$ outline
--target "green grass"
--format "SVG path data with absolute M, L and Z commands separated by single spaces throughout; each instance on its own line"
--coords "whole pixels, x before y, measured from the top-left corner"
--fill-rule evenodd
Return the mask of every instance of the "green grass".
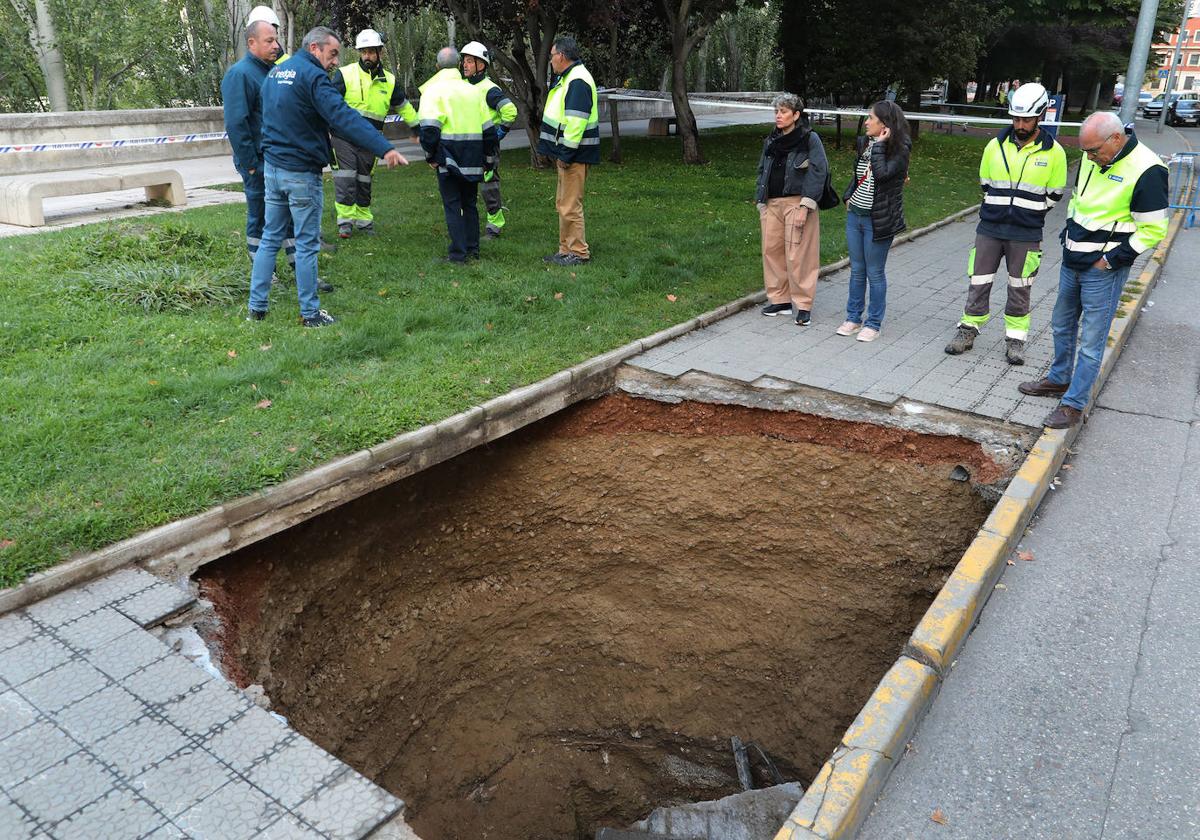
M 503 176 L 510 223 L 502 240 L 484 243 L 484 260 L 465 268 L 442 264 L 446 235 L 433 174 L 421 164 L 376 176 L 377 238 L 355 238 L 321 261 L 321 274 L 338 288 L 321 301 L 340 321 L 330 329 L 299 328 L 294 285 L 274 289 L 269 320 L 244 321 L 248 267 L 242 245 L 243 209 L 235 204 L 1 241 L 0 408 L 4 475 L 0 487 L 0 585 L 13 585 L 38 569 L 281 481 L 330 459 L 427 424 L 758 289 L 761 283 L 757 213 L 751 202 L 757 158 L 765 128 L 726 129 L 705 135 L 706 167 L 680 165 L 676 140 L 624 139 L 625 165 L 599 165 L 589 178 L 585 204 L 593 264 L 574 269 L 544 266 L 540 257 L 557 249 L 554 173 L 530 170 L 526 151 L 506 152 Z M 980 139 L 925 135 L 915 149 L 906 203 L 910 227 L 919 227 L 976 202 Z M 823 263 L 844 256 L 843 209 L 821 214 Z M 851 151 L 831 152 L 839 189 L 849 178 Z M 326 212 L 326 237 L 333 239 L 332 218 Z

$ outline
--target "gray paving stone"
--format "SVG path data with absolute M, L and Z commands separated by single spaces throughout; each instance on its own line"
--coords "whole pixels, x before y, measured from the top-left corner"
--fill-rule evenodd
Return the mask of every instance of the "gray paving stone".
M 403 808 L 403 802 L 387 793 L 351 769 L 344 774 L 327 787 L 322 789 L 296 809 L 300 816 L 320 831 L 335 840 L 359 838 Z
M 59 762 L 79 750 L 79 745 L 48 721 L 41 720 L 0 742 L 0 789 L 7 790 Z
M 145 701 L 152 704 L 162 704 L 180 697 L 202 683 L 211 680 L 210 676 L 186 659 L 180 656 L 172 654 L 127 677 L 122 683 L 127 689 Z
M 37 830 L 35 821 L 24 812 L 6 794 L 0 793 L 0 837 L 10 840 L 33 837 Z
M 304 824 L 294 816 L 285 813 L 282 817 L 258 835 L 256 840 L 315 840 L 326 837 Z
M 88 840 L 141 838 L 165 823 L 164 819 L 151 805 L 127 790 L 117 789 L 87 806 L 68 819 L 53 828 L 55 838 L 84 838 Z
M 44 626 L 51 628 L 67 623 L 97 610 L 104 606 L 102 600 L 81 588 L 76 588 L 61 593 L 33 604 L 26 608 L 27 615 Z
M 0 615 L 0 653 L 34 636 L 38 631 L 37 626 L 22 612 Z
M 292 741 L 252 766 L 247 775 L 251 782 L 289 808 L 294 808 L 346 769 L 343 764 L 301 736 L 297 736 Z
M 123 636 L 119 637 L 83 654 L 85 659 L 114 679 L 121 680 L 134 672 L 162 659 L 170 653 L 169 649 L 150 634 L 138 629 Z
M 83 660 L 72 660 L 44 674 L 26 682 L 17 689 L 22 696 L 37 708 L 46 713 L 53 713 L 100 690 L 109 684 L 108 677 Z
M 130 724 L 146 713 L 146 708 L 142 702 L 118 685 L 111 685 L 61 710 L 54 715 L 54 720 L 69 734 L 85 745 L 99 740 Z
M 30 725 L 38 718 L 38 711 L 13 690 L 0 692 L 0 741 Z
M 254 836 L 278 820 L 283 812 L 279 805 L 270 800 L 265 794 L 245 782 L 233 780 L 174 820 L 175 824 L 196 840 L 243 840 Z
M 157 583 L 139 593 L 116 603 L 114 608 L 133 621 L 144 627 L 151 626 L 176 613 L 195 602 L 195 598 L 192 594 L 177 587 L 162 583 Z
M 235 778 L 235 774 L 213 756 L 199 747 L 189 746 L 159 762 L 131 781 L 130 785 L 139 795 L 154 805 L 168 817 L 173 818 L 187 810 Z
M 159 582 L 159 578 L 139 568 L 129 567 L 114 572 L 88 584 L 85 589 L 104 603 L 109 604 L 122 600 L 140 592 Z
M 110 608 L 104 608 L 74 621 L 60 626 L 54 632 L 59 639 L 77 651 L 85 651 L 94 649 L 118 637 L 137 629 L 139 626 L 120 613 Z
M 258 760 L 274 750 L 292 734 L 290 729 L 263 710 L 253 707 L 240 717 L 209 737 L 204 743 L 205 748 L 239 772 L 244 772 Z
M 71 650 L 56 640 L 47 635 L 41 635 L 0 654 L 0 677 L 10 685 L 17 686 L 66 662 L 72 655 Z
M 117 780 L 110 772 L 84 752 L 78 752 L 7 791 L 14 801 L 36 818 L 48 824 L 58 822 L 81 808 L 105 795 L 115 787 Z
M 152 765 L 190 744 L 189 738 L 167 723 L 148 717 L 143 718 L 95 743 L 93 753 L 111 767 L 124 779 L 130 779 L 139 775 Z
M 183 830 L 172 824 L 168 824 L 162 826 L 144 837 L 143 840 L 189 840 L 188 836 L 183 831 Z
M 251 708 L 252 704 L 244 695 L 232 688 L 213 680 L 202 684 L 187 694 L 163 706 L 161 712 L 165 718 L 186 732 L 199 736 L 208 735 L 216 727 L 225 725 Z

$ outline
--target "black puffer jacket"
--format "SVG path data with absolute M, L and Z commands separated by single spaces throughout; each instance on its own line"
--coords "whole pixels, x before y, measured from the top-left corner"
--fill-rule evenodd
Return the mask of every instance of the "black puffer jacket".
M 911 142 L 907 137 L 898 154 L 888 158 L 885 151 L 886 142 L 876 142 L 872 148 L 870 164 L 874 180 L 874 200 L 871 213 L 873 240 L 877 241 L 893 237 L 906 229 L 903 208 L 903 190 L 908 171 L 911 149 Z M 857 178 L 852 170 L 850 180 L 842 196 L 843 203 L 848 201 L 857 184 Z M 861 156 L 868 141 L 867 137 L 861 136 L 856 139 L 856 159 Z

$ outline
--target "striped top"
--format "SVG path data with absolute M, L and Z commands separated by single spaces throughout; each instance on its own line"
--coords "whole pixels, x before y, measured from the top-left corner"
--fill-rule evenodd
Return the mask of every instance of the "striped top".
M 869 211 L 873 208 L 874 198 L 874 176 L 870 165 L 872 148 L 876 140 L 870 139 L 864 147 L 863 151 L 856 163 L 855 172 L 855 179 L 856 183 L 860 182 L 852 194 L 849 203 L 851 207 L 865 211 Z

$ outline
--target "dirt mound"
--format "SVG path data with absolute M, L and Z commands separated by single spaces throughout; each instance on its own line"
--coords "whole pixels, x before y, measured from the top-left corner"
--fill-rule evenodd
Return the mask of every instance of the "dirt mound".
M 625 825 L 663 804 L 718 797 L 739 790 L 728 746 L 731 734 L 764 746 L 788 777 L 808 783 L 866 699 L 987 514 L 988 506 L 968 484 L 948 480 L 951 467 L 965 463 L 984 482 L 999 476 L 978 445 L 798 415 L 729 407 L 660 404 L 608 396 L 391 486 L 204 568 L 198 577 L 221 618 L 215 643 L 226 667 L 240 682 L 262 682 L 275 705 L 301 731 L 407 801 L 409 821 L 425 840 L 590 838 L 598 825 Z

